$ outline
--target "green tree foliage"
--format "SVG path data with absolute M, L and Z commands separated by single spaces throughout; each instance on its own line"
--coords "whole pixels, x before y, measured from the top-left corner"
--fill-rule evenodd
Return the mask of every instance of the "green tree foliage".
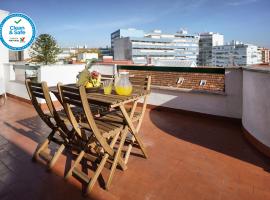
M 47 34 L 42 34 L 40 35 L 39 35 L 35 42 L 31 47 L 30 53 L 31 59 L 31 61 L 35 63 L 39 63 L 47 65 L 48 64 L 52 64 L 56 62 L 57 60 L 57 56 L 61 51 L 61 50 L 58 46 L 56 41 L 51 35 Z

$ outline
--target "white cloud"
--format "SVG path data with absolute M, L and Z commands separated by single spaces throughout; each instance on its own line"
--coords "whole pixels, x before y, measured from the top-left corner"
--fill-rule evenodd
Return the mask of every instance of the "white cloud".
M 236 0 L 226 3 L 230 6 L 240 6 L 254 3 L 258 1 L 259 0 Z

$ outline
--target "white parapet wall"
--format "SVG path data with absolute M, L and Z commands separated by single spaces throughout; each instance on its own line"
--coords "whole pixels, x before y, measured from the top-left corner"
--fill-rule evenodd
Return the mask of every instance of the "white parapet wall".
M 0 41 L 0 95 L 6 92 L 5 89 L 5 78 L 4 73 L 5 75 L 4 68 L 4 64 L 7 64 L 9 61 L 9 51 Z M 9 13 L 8 11 L 0 10 L 0 23 Z
M 15 96 L 20 97 L 25 99 L 29 99 L 29 97 L 25 86 L 24 81 L 16 81 L 16 76 L 15 71 L 12 64 L 4 64 L 3 67 L 5 83 L 5 87 L 6 93 L 11 94 Z
M 242 115 L 242 70 L 237 68 L 229 68 L 225 70 L 225 92 L 222 94 L 218 94 L 204 91 L 200 92 L 189 90 L 180 90 L 161 89 L 153 88 L 149 100 L 149 104 L 158 106 L 162 106 L 167 107 L 184 110 L 214 115 L 235 118 L 241 119 Z
M 55 86 L 58 82 L 62 82 L 64 84 L 68 84 L 75 83 L 76 81 L 76 77 L 79 73 L 79 72 L 83 70 L 85 66 L 84 64 L 67 64 L 63 65 L 59 64 L 61 65 L 49 65 L 41 66 L 38 71 L 38 81 L 46 81 L 49 87 L 50 86 Z M 91 71 L 95 70 L 105 75 L 113 75 L 115 72 L 115 66 L 113 65 L 93 65 L 90 70 Z
M 95 70 L 104 75 L 115 75 L 117 72 L 117 65 L 109 64 L 96 64 L 92 66 L 91 71 Z
M 53 86 L 57 85 L 58 82 L 65 84 L 75 83 L 76 81 L 76 77 L 80 71 L 81 71 L 84 69 L 84 65 L 82 64 L 69 64 L 65 65 L 47 65 L 41 66 L 38 70 L 38 80 L 39 82 L 44 81 L 46 81 L 48 85 L 49 86 Z
M 76 82 L 76 78 L 80 71 L 84 70 L 85 64 L 66 64 L 64 65 L 43 65 L 38 68 L 38 80 L 39 82 L 43 81 L 47 82 L 48 86 L 56 86 L 58 82 L 65 84 L 70 84 Z M 22 98 L 29 99 L 27 91 L 24 83 L 25 79 L 25 69 L 21 68 L 14 68 L 13 64 L 0 64 L 0 78 L 3 77 L 3 88 L 0 84 L 0 91 L 4 90 L 8 93 Z M 91 69 L 92 71 L 95 70 L 99 71 L 101 74 L 110 75 L 114 75 L 116 71 L 115 72 L 116 67 L 113 65 L 94 65 Z M 52 99 L 55 100 L 55 98 Z
M 200 92 L 175 90 L 161 89 L 153 88 L 149 100 L 149 104 L 153 105 L 185 110 L 221 116 L 236 118 L 241 119 L 242 117 L 242 89 L 243 85 L 242 76 L 242 69 L 234 68 L 228 68 L 225 72 L 225 93 L 219 94 L 214 94 L 207 92 Z M 38 81 L 46 81 L 49 86 L 54 86 L 59 82 L 66 84 L 75 83 L 77 74 L 85 68 L 83 64 L 75 65 L 77 64 L 68 64 L 66 65 L 51 65 L 41 66 L 38 70 Z M 28 96 L 24 83 L 22 82 L 15 81 L 15 75 L 12 65 L 6 68 L 6 74 L 9 78 L 6 87 L 8 93 L 24 98 L 28 98 Z M 96 70 L 103 74 L 110 75 L 114 75 L 116 72 L 116 67 L 113 65 L 94 65 L 90 70 Z
M 242 123 L 244 128 L 257 140 L 264 145 L 270 148 L 270 102 L 269 98 L 270 92 L 270 69 L 266 68 L 262 68 L 255 67 L 257 68 L 243 68 L 243 110 Z
M 0 63 L 0 95 L 4 94 L 6 92 L 5 87 L 4 71 L 4 65 Z

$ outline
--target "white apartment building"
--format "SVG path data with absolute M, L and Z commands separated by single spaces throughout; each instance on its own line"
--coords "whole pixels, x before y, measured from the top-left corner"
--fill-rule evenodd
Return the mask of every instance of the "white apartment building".
M 60 49 L 62 50 L 60 54 L 57 55 L 57 59 L 60 61 L 62 61 L 67 60 L 65 59 L 72 57 L 70 56 L 75 56 L 75 55 L 77 52 L 77 50 L 73 48 L 64 48 Z
M 98 53 L 79 53 L 77 56 L 77 60 L 85 62 L 85 61 L 95 59 L 97 60 L 98 58 Z
M 236 41 L 232 41 L 231 43 L 226 45 L 216 46 L 213 47 L 212 58 L 212 65 L 215 66 L 223 67 L 232 66 L 244 66 L 257 64 L 261 63 L 261 55 L 258 50 L 258 47 L 254 45 L 240 43 Z
M 114 48 L 114 60 L 132 60 L 136 64 L 147 64 L 151 63 L 151 60 L 183 60 L 194 61 L 196 64 L 199 51 L 199 36 L 197 35 L 188 34 L 188 32 L 184 30 L 178 32 L 174 34 L 167 34 L 163 33 L 159 30 L 154 30 L 153 32 L 145 34 L 143 37 L 136 37 L 132 36 L 122 37 L 113 40 Z
M 266 48 L 261 47 L 259 48 L 258 49 L 261 54 L 262 59 L 261 62 L 263 64 L 269 64 L 270 60 L 270 50 Z
M 207 33 L 201 33 L 200 35 L 199 46 L 199 50 L 198 65 L 203 66 L 211 66 L 212 64 L 212 50 L 213 46 L 217 46 L 224 45 L 224 37 L 222 34 L 210 32 L 205 32 Z

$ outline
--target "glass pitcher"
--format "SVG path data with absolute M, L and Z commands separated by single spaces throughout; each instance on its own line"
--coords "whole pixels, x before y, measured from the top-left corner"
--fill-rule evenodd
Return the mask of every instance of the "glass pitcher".
M 129 72 L 121 72 L 119 73 L 119 77 L 116 81 L 115 86 L 115 90 L 118 95 L 120 95 L 129 96 L 132 92 L 132 85 L 130 81 L 129 80 Z

